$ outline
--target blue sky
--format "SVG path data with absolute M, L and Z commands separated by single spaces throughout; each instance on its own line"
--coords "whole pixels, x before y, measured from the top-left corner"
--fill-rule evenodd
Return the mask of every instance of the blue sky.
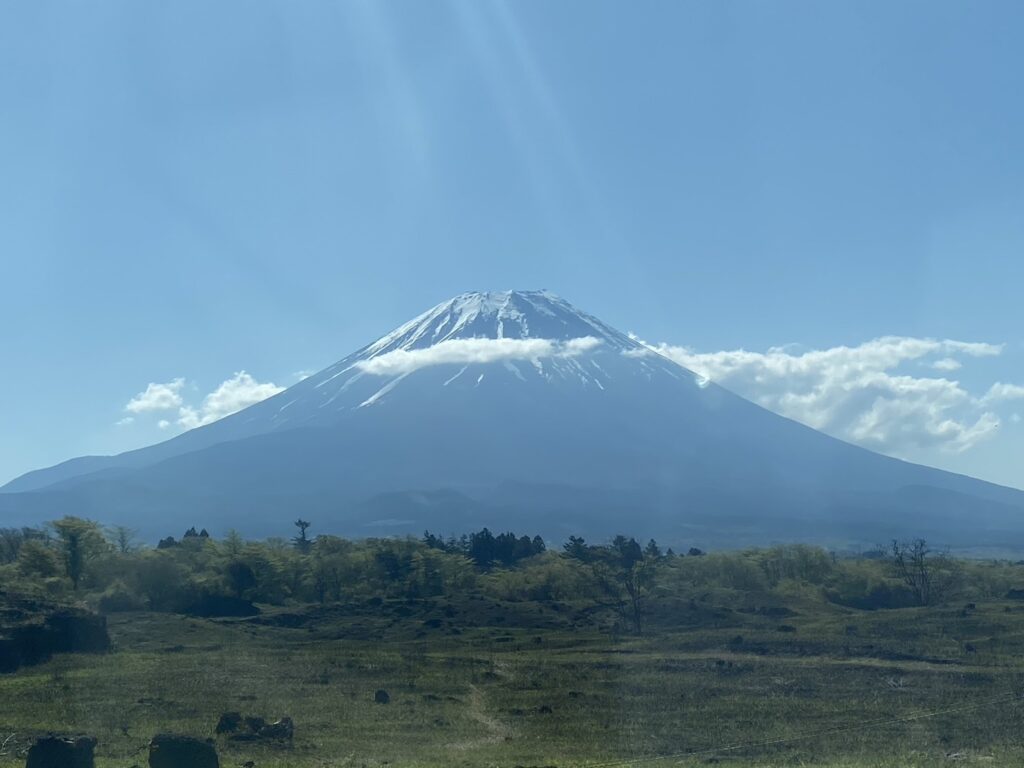
M 1019 3 L 869 2 L 374 2 L 37 2 L 0 6 L 0 480 L 82 453 L 114 452 L 152 442 L 182 428 L 178 414 L 124 409 L 148 384 L 163 385 L 202 418 L 332 362 L 429 306 L 463 290 L 545 287 L 781 412 L 888 453 L 1024 487 L 1024 400 L 1014 386 L 1024 385 L 1024 103 L 1019 97 L 1024 9 Z

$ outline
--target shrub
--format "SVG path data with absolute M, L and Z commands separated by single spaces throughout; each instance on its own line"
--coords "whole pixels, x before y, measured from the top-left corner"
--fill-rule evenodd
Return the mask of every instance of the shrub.
M 145 609 L 145 603 L 138 595 L 132 594 L 122 582 L 115 582 L 100 596 L 97 602 L 97 609 L 103 613 L 114 613 L 140 611 Z

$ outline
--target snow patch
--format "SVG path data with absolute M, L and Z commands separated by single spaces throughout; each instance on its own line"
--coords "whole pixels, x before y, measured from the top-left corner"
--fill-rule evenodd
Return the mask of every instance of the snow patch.
M 450 383 L 454 381 L 465 372 L 468 366 L 463 366 L 457 373 L 445 381 L 444 380 L 443 386 L 446 386 Z
M 398 376 L 386 384 L 370 397 L 363 401 L 358 407 L 361 408 L 370 406 L 377 402 L 383 397 L 390 392 L 405 378 L 407 374 L 403 374 Z
M 507 361 L 504 362 L 504 367 L 511 372 L 521 381 L 525 382 L 526 380 L 523 375 L 519 369 L 514 363 Z

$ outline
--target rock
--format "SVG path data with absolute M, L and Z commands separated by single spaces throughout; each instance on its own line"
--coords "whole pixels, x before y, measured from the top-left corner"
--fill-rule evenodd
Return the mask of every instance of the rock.
M 217 733 L 229 733 L 229 740 L 233 742 L 255 742 L 263 740 L 290 741 L 294 735 L 294 723 L 290 717 L 283 717 L 272 723 L 267 724 L 264 718 L 256 716 L 247 716 L 243 718 L 241 714 L 232 712 L 222 714 L 217 727 Z M 243 722 L 246 730 L 240 730 Z
M 37 740 L 29 750 L 27 756 L 26 768 L 94 768 L 94 750 L 96 743 L 96 738 L 81 736 L 76 737 L 51 735 Z
M 168 734 L 159 734 L 153 737 L 149 747 L 149 768 L 219 768 L 219 761 L 212 741 L 206 741 L 187 736 Z
M 294 733 L 294 725 L 291 717 L 284 717 L 272 723 L 266 725 L 260 729 L 258 734 L 260 738 L 266 739 L 283 740 L 292 740 Z
M 21 654 L 19 645 L 15 638 L 0 636 L 0 673 L 8 673 L 16 671 L 25 662 Z
M 390 697 L 387 691 L 383 689 L 378 689 L 375 693 L 374 697 L 374 701 L 379 704 L 388 704 L 390 701 Z
M 0 672 L 12 672 L 24 665 L 38 664 L 49 659 L 53 654 L 78 652 L 101 653 L 109 650 L 110 644 L 105 617 L 77 609 L 56 607 L 51 604 L 40 604 L 21 601 L 12 603 L 4 612 L 5 625 L 0 625 Z
M 538 712 L 541 714 L 552 714 L 553 710 L 551 706 L 547 705 L 543 705 L 539 707 Z
M 110 647 L 110 640 L 107 630 L 107 622 L 106 617 L 73 609 L 57 610 L 45 620 L 44 625 L 53 635 L 53 651 L 60 653 L 106 653 Z
M 238 712 L 224 712 L 220 717 L 216 726 L 215 731 L 217 734 L 232 733 L 236 732 L 239 728 L 242 722 L 242 715 Z

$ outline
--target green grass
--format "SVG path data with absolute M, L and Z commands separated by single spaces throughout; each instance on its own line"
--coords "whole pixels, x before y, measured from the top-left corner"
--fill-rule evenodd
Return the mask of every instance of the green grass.
M 211 736 L 220 712 L 232 710 L 274 718 L 289 714 L 297 725 L 292 748 L 218 743 L 223 765 L 306 766 L 583 766 L 620 761 L 622 765 L 891 766 L 1024 765 L 1024 747 L 1019 736 L 1024 703 L 1011 696 L 1021 688 L 1024 665 L 1024 613 L 1018 603 L 993 601 L 965 614 L 959 607 L 861 612 L 794 598 L 792 615 L 781 618 L 731 609 L 729 596 L 712 594 L 695 603 L 659 604 L 647 637 L 611 636 L 607 618 L 582 606 L 496 602 L 482 598 L 268 610 L 259 621 L 199 619 L 152 613 L 114 615 L 109 622 L 115 651 L 103 656 L 63 656 L 0 678 L 0 744 L 10 735 L 0 766 L 24 764 L 17 753 L 45 731 L 76 731 L 97 735 L 99 766 L 145 765 L 147 740 L 159 730 Z M 390 705 L 372 703 L 377 688 L 389 690 Z M 676 754 L 651 764 L 642 758 Z

